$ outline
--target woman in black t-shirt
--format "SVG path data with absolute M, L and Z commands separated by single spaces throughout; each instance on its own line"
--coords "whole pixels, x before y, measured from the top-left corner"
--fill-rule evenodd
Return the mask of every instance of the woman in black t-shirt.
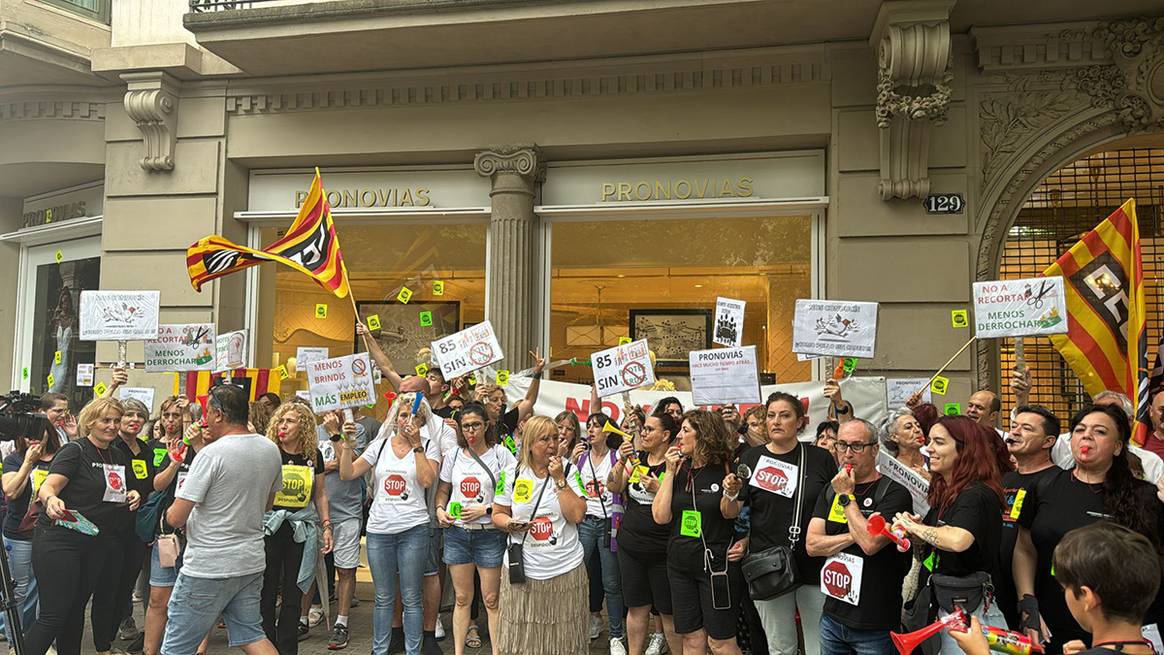
M 682 653 L 682 643 L 676 635 L 672 618 L 672 601 L 667 569 L 667 549 L 671 531 L 670 524 L 657 524 L 652 517 L 652 503 L 660 486 L 666 464 L 666 454 L 679 430 L 673 418 L 665 413 L 646 418 L 642 423 L 639 441 L 641 449 L 636 451 L 630 440 L 624 440 L 619 450 L 619 460 L 612 470 L 607 481 L 608 490 L 623 495 L 624 511 L 618 534 L 618 555 L 624 605 L 628 608 L 627 627 L 629 653 L 642 653 L 649 631 L 650 611 L 653 605 L 660 615 L 664 634 L 673 653 Z
M 305 404 L 289 401 L 276 409 L 268 426 L 267 436 L 279 446 L 282 458 L 282 489 L 276 494 L 273 508 L 265 521 L 265 541 L 266 563 L 260 606 L 265 634 L 282 655 L 294 655 L 297 651 L 300 610 L 303 596 L 310 588 L 311 578 L 299 587 L 298 580 L 301 564 L 305 557 L 314 558 L 317 545 L 314 539 L 321 525 L 322 555 L 330 552 L 332 545 L 332 531 L 325 485 L 324 463 L 317 451 L 315 418 Z M 296 527 L 306 527 L 307 542 L 296 542 L 295 537 Z M 282 600 L 278 618 L 275 612 L 280 590 Z
M 985 575 L 984 585 L 994 573 L 1001 540 L 1001 523 L 999 519 L 1003 504 L 1001 474 L 1011 469 L 1009 461 L 1002 459 L 998 436 L 994 431 L 965 416 L 944 416 L 929 429 L 931 481 L 927 499 L 931 509 L 923 519 L 907 512 L 897 513 L 894 526 L 902 527 L 912 538 L 915 556 L 923 560 L 925 570 L 931 573 L 964 578 Z M 984 625 L 1005 626 L 1005 619 L 993 603 L 986 607 L 987 598 L 976 607 L 963 608 L 978 617 Z M 961 653 L 957 644 L 944 630 L 941 634 L 941 653 Z M 938 616 L 946 616 L 948 610 L 939 608 Z
M 105 397 L 93 400 L 82 409 L 78 421 L 79 439 L 63 446 L 54 458 L 47 477 L 37 493 L 43 508 L 34 534 L 33 568 L 40 590 L 38 621 L 25 632 L 26 650 L 33 655 L 43 655 L 55 640 L 59 651 L 79 653 L 84 621 L 83 610 L 92 594 L 101 571 L 110 564 L 117 545 L 117 530 L 125 527 L 125 513 L 135 510 L 140 502 L 140 495 L 126 486 L 128 462 L 123 453 L 110 445 L 118 438 L 120 420 L 124 412 L 120 401 Z
M 676 445 L 667 450 L 664 476 L 652 502 L 652 516 L 656 523 L 671 525 L 667 554 L 667 568 L 671 591 L 674 629 L 683 639 L 683 652 L 700 652 L 709 647 L 714 655 L 736 655 L 740 652 L 735 637 L 739 607 L 735 590 L 743 583 L 739 561 L 729 561 L 729 551 L 734 540 L 734 521 L 742 507 L 737 498 L 742 484 L 727 468 L 732 457 L 735 440 L 718 414 L 704 410 L 691 410 L 684 414 Z

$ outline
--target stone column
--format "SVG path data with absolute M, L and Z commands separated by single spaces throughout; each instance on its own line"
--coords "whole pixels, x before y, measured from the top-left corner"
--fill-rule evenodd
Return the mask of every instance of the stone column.
M 490 252 L 487 264 L 486 317 L 491 322 L 506 357 L 494 367 L 515 370 L 525 368 L 529 359 L 527 352 L 533 348 L 534 322 L 540 318 L 540 301 L 535 297 L 537 276 L 535 257 L 536 217 L 533 211 L 536 185 L 542 166 L 537 146 L 508 146 L 484 151 L 476 155 L 474 165 L 477 174 L 491 178 L 491 217 L 489 231 Z

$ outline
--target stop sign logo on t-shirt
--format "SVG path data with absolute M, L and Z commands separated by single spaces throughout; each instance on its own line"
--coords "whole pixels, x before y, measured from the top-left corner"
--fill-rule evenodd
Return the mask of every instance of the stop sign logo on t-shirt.
M 852 575 L 845 563 L 838 561 L 832 561 L 822 569 L 822 582 L 831 595 L 835 597 L 840 598 L 847 596 L 850 592 L 852 581 Z
M 755 478 L 759 487 L 768 491 L 779 493 L 787 487 L 788 483 L 788 478 L 786 474 L 779 469 L 772 467 L 768 467 L 760 470 L 755 474 Z
M 547 517 L 538 517 L 531 522 L 529 530 L 529 534 L 537 541 L 546 541 L 552 536 L 553 528 L 551 520 Z
M 470 498 L 475 498 L 480 494 L 481 486 L 480 481 L 475 477 L 470 476 L 462 479 L 460 486 L 460 491 L 463 497 Z
M 121 477 L 118 473 L 114 471 L 110 471 L 108 474 L 108 482 L 111 489 L 117 491 L 122 489 L 123 485 Z
M 406 486 L 406 481 L 400 474 L 392 474 L 385 479 L 383 485 L 385 492 L 392 496 L 400 496 L 404 493 Z

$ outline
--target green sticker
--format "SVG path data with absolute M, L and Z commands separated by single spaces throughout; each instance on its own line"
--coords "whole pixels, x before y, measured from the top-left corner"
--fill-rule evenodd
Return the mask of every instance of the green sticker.
M 680 535 L 688 537 L 697 538 L 701 537 L 701 514 L 695 510 L 683 510 L 681 517 Z
M 462 503 L 458 501 L 451 501 L 448 505 L 447 512 L 450 517 L 454 519 L 460 519 L 462 514 Z
M 433 322 L 432 311 L 420 311 L 419 314 L 419 325 L 422 327 L 427 327 L 432 326 Z
M 857 366 L 857 359 L 852 357 L 843 359 L 843 370 L 845 374 L 850 375 L 854 372 Z
M 928 571 L 933 572 L 938 565 L 940 561 L 940 557 L 937 552 L 938 551 L 934 551 L 922 562 Z
M 22 370 L 22 378 L 24 379 L 28 379 L 29 377 L 29 369 L 25 366 Z
M 517 446 L 512 436 L 513 435 L 506 435 L 504 439 L 502 440 L 502 444 L 515 455 L 517 454 Z
M 504 493 L 505 481 L 505 471 L 500 471 L 495 488 L 495 494 L 500 495 Z
M 154 448 L 154 468 L 160 467 L 162 463 L 168 455 L 168 450 L 165 448 Z
M 956 416 L 961 414 L 960 404 L 956 402 L 944 403 L 944 414 L 948 416 Z

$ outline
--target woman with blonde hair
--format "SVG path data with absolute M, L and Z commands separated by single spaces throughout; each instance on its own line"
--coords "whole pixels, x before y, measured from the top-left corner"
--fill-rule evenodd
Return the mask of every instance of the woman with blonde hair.
M 533 416 L 525 425 L 518 461 L 504 471 L 504 487 L 494 500 L 493 525 L 510 534 L 502 575 L 500 597 L 501 610 L 497 652 L 502 655 L 585 655 L 589 651 L 587 594 L 588 582 L 577 526 L 586 516 L 585 492 L 574 477 L 568 480 L 564 460 L 558 453 L 558 428 L 554 421 L 545 416 Z
M 267 513 L 264 524 L 266 561 L 260 605 L 264 631 L 281 655 L 294 655 L 298 650 L 298 628 L 302 596 L 311 587 L 316 567 L 316 544 L 322 541 L 321 555 L 330 552 L 332 545 L 332 531 L 325 485 L 324 463 L 317 450 L 315 417 L 307 407 L 299 403 L 284 403 L 275 410 L 267 429 L 267 436 L 279 446 L 282 459 L 282 490 L 275 496 L 273 509 Z M 275 613 L 277 600 L 282 597 L 278 618 Z

